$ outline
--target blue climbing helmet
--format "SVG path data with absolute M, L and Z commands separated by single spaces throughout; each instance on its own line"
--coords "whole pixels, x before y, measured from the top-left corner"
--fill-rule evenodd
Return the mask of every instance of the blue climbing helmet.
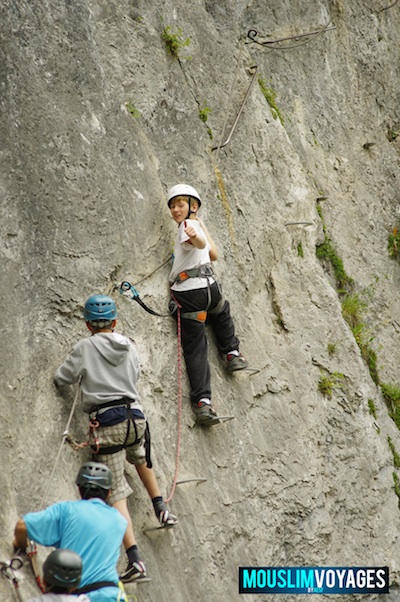
M 80 583 L 82 571 L 82 561 L 80 556 L 74 551 L 67 549 L 58 549 L 49 554 L 43 565 L 43 575 L 48 591 L 55 587 L 69 590 L 77 587 Z
M 113 299 L 105 295 L 99 294 L 89 297 L 85 304 L 84 311 L 84 317 L 86 321 L 111 321 L 117 318 L 117 311 L 115 303 Z

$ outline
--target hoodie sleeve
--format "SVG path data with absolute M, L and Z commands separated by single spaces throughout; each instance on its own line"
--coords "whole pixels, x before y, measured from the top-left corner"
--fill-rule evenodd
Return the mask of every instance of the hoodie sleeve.
M 69 355 L 60 367 L 56 371 L 54 376 L 54 380 L 57 386 L 68 384 L 72 384 L 76 383 L 81 375 L 82 363 L 82 358 L 83 356 L 81 348 L 78 344 Z

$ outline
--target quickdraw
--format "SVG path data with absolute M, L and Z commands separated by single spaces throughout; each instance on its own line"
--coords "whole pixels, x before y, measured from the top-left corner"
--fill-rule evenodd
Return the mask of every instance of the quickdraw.
M 64 442 L 69 444 L 74 451 L 78 451 L 86 447 L 90 446 L 94 454 L 98 454 L 100 449 L 99 439 L 97 435 L 96 430 L 101 424 L 96 420 L 89 420 L 89 427 L 88 440 L 82 442 L 78 442 L 70 433 L 64 433 Z
M 75 452 L 88 446 L 88 442 L 87 441 L 79 443 L 72 435 L 68 434 L 66 434 L 64 440 L 64 442 L 69 444 Z
M 19 557 L 15 556 L 11 560 L 10 562 L 0 561 L 0 571 L 1 575 L 11 581 L 17 598 L 19 602 L 23 602 L 23 599 L 21 595 L 19 583 L 14 571 L 15 571 L 21 568 L 24 562 Z
M 146 311 L 152 315 L 160 317 L 170 317 L 172 313 L 162 314 L 157 312 L 146 305 L 140 298 L 139 293 L 133 285 L 127 281 L 123 281 L 120 285 L 115 285 L 113 290 L 118 290 L 122 296 L 135 301 Z
M 94 454 L 98 454 L 100 450 L 100 446 L 99 439 L 97 435 L 96 430 L 100 425 L 99 421 L 91 419 L 89 423 L 89 441 L 86 443 L 91 446 Z M 92 444 L 90 444 L 90 438 L 94 439 Z

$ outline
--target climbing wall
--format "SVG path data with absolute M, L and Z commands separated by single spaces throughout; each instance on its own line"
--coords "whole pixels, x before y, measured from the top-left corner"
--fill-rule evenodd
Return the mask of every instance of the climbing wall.
M 152 430 L 154 467 L 164 495 L 171 494 L 179 448 L 179 481 L 169 505 L 180 521 L 171 532 L 145 531 L 156 525 L 151 503 L 133 471 L 126 467 L 134 490 L 130 507 L 138 542 L 152 582 L 131 588 L 132 599 L 162 602 L 172 600 L 238 601 L 239 566 L 384 566 L 390 566 L 391 602 L 399 595 L 399 499 L 395 489 L 400 437 L 382 393 L 382 384 L 398 385 L 400 265 L 388 252 L 388 237 L 399 217 L 399 15 L 397 2 L 327 1 L 211 1 L 66 0 L 3 0 L 0 9 L 1 144 L 0 215 L 3 326 L 0 404 L 2 420 L 0 488 L 2 493 L 0 560 L 9 562 L 14 522 L 25 513 L 63 499 L 76 499 L 74 477 L 84 456 L 62 443 L 76 390 L 56 391 L 51 377 L 78 338 L 87 336 L 82 317 L 83 303 L 92 292 L 111 294 L 119 307 L 119 330 L 135 340 L 143 367 L 139 388 Z M 166 189 L 180 181 L 195 186 L 204 199 L 201 214 L 220 250 L 215 270 L 231 307 L 243 353 L 258 372 L 227 375 L 210 332 L 209 343 L 214 403 L 219 412 L 236 419 L 206 431 L 195 426 L 188 402 L 188 383 L 182 369 L 182 412 L 178 429 L 178 353 L 174 320 L 152 316 L 113 289 L 124 279 L 136 286 L 142 300 L 159 313 L 167 312 L 169 263 L 175 231 L 166 203 Z M 356 300 L 362 340 L 343 316 L 343 296 L 332 265 L 340 258 Z M 38 592 L 28 566 L 16 571 L 24 600 Z M 78 440 L 85 438 L 86 420 L 78 403 L 69 428 Z M 13 600 L 12 581 L 0 579 L 1 599 Z M 315 250 L 329 239 L 333 253 L 320 261 Z M 371 348 L 375 353 L 378 378 L 371 373 Z M 247 599 L 259 602 L 263 596 L 249 595 Z M 40 562 L 47 551 L 39 547 Z

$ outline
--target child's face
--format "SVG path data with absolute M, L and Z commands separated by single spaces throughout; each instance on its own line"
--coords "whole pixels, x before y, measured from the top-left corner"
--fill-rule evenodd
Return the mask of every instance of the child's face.
M 188 197 L 179 196 L 174 198 L 171 202 L 170 207 L 171 214 L 175 222 L 179 224 L 186 219 L 188 219 L 189 206 Z M 191 212 L 196 213 L 198 209 L 198 202 L 194 199 L 190 199 L 190 206 Z

